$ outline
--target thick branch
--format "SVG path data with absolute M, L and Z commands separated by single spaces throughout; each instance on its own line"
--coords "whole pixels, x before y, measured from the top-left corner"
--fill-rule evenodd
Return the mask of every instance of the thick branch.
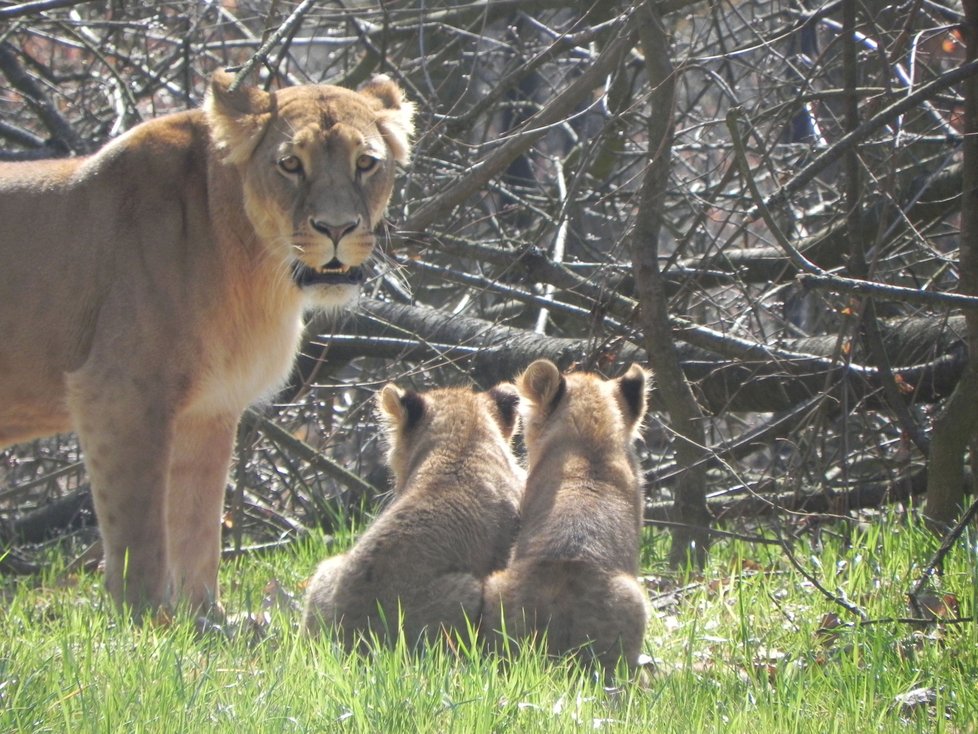
M 316 317 L 307 330 L 312 340 L 303 351 L 310 366 L 300 367 L 305 374 L 326 348 L 325 358 L 345 361 L 359 356 L 459 363 L 476 382 L 486 387 L 508 380 L 539 356 L 548 358 L 562 366 L 606 367 L 611 371 L 632 361 L 646 362 L 644 350 L 628 341 L 609 336 L 604 339 L 548 337 L 526 330 L 430 308 L 363 299 L 356 313 L 337 323 L 324 314 Z M 677 348 L 683 372 L 695 385 L 700 402 L 711 412 L 783 412 L 825 391 L 827 376 L 831 385 L 845 381 L 854 398 L 876 407 L 875 394 L 881 385 L 878 369 L 832 361 L 836 345 L 835 335 L 788 341 L 775 350 L 760 344 L 749 359 L 737 343 L 723 344 L 724 335 L 712 331 L 708 349 L 679 344 Z M 959 315 L 944 325 L 926 318 L 881 323 L 882 338 L 894 372 L 919 404 L 937 401 L 951 393 L 966 360 L 960 335 L 965 321 Z M 660 380 L 652 398 L 655 409 L 664 409 L 663 384 Z M 722 350 L 738 356 L 734 359 L 717 358 Z
M 884 478 L 860 483 L 848 490 L 841 491 L 800 494 L 795 490 L 781 492 L 771 487 L 753 487 L 746 496 L 736 498 L 724 497 L 708 500 L 711 511 L 718 519 L 754 518 L 785 513 L 843 514 L 850 510 L 878 507 L 888 502 L 905 502 L 924 493 L 927 485 L 927 471 L 923 466 L 912 470 L 909 475 L 891 479 Z M 668 501 L 647 504 L 645 516 L 646 522 L 672 521 L 672 506 Z
M 798 279 L 805 287 L 873 297 L 878 299 L 933 306 L 933 307 L 960 308 L 967 311 L 978 311 L 978 297 L 957 293 L 926 291 L 874 282 L 865 280 L 825 274 L 802 273 L 798 275 Z
M 38 14 L 50 10 L 74 6 L 89 2 L 92 0 L 35 0 L 31 2 L 26 2 L 11 6 L 0 8 L 0 20 L 5 20 L 26 15 Z

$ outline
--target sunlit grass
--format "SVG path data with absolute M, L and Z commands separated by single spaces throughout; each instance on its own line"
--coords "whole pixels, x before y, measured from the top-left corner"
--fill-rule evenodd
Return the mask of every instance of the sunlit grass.
M 0 732 L 562 732 L 597 730 L 615 732 L 975 732 L 978 719 L 978 635 L 974 624 L 916 627 L 895 619 L 911 616 L 905 597 L 937 545 L 928 532 L 898 516 L 856 526 L 828 525 L 817 535 L 807 532 L 791 545 L 797 559 L 822 588 L 862 609 L 871 623 L 865 625 L 796 572 L 779 546 L 718 541 L 706 571 L 677 578 L 664 565 L 668 539 L 651 532 L 642 556 L 656 612 L 649 626 L 645 650 L 652 660 L 639 679 L 609 690 L 570 663 L 548 661 L 531 648 L 505 664 L 481 652 L 470 637 L 459 640 L 455 650 L 431 649 L 417 656 L 402 646 L 363 657 L 345 654 L 329 639 L 308 641 L 297 631 L 303 582 L 326 551 L 322 538 L 308 539 L 278 553 L 224 563 L 221 582 L 228 611 L 249 621 L 228 625 L 233 633 L 204 632 L 187 617 L 137 627 L 122 621 L 108 609 L 97 574 L 67 575 L 55 559 L 43 578 L 29 581 L 3 578 L 0 614 Z M 975 538 L 964 538 L 947 559 L 939 591 L 957 603 L 962 617 L 974 614 L 976 585 Z M 933 702 L 903 706 L 900 696 L 924 688 Z M 340 551 L 351 539 L 340 536 L 331 547 Z

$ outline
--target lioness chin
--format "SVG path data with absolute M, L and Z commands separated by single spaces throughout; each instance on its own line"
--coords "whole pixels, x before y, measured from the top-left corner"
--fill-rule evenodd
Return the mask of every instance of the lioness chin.
M 326 85 L 299 86 L 268 93 L 252 87 L 230 91 L 231 75 L 215 73 L 203 109 L 168 115 L 137 126 L 90 157 L 0 165 L 0 447 L 71 429 L 78 433 L 90 478 L 104 549 L 107 587 L 115 601 L 136 611 L 181 601 L 200 609 L 216 603 L 222 503 L 236 426 L 246 406 L 273 393 L 286 380 L 299 344 L 304 308 L 342 306 L 355 295 L 394 183 L 395 163 L 408 161 L 413 109 L 393 82 L 379 78 L 357 92 Z
M 643 501 L 638 463 L 633 444 L 646 409 L 647 374 L 635 364 L 620 378 L 608 381 L 587 372 L 561 375 L 554 363 L 538 359 L 518 378 L 529 472 L 521 508 L 521 524 L 508 567 L 486 579 L 481 634 L 498 650 L 544 634 L 549 655 L 578 654 L 587 662 L 596 662 L 610 677 L 620 660 L 635 669 L 648 616 L 648 598 L 637 578 Z

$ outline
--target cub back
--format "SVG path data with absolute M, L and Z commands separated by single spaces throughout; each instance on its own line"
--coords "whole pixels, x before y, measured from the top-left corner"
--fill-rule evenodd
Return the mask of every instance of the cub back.
M 643 497 L 639 484 L 640 470 L 635 445 L 646 410 L 647 373 L 635 363 L 621 378 L 609 380 L 584 372 L 562 375 L 552 362 L 538 359 L 518 379 L 528 463 L 528 482 L 522 508 L 523 526 L 517 549 L 522 556 L 557 558 L 587 558 L 606 567 L 617 567 L 637 574 L 639 536 L 642 523 Z

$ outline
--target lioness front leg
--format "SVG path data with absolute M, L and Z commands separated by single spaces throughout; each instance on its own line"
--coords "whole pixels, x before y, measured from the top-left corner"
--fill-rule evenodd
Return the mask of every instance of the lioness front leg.
M 174 603 L 188 602 L 194 610 L 205 611 L 218 605 L 218 569 L 221 551 L 221 522 L 227 477 L 236 432 L 237 418 L 231 416 L 184 418 L 178 421 L 175 430 L 173 455 L 169 479 L 169 494 L 166 518 L 167 553 Z
M 165 598 L 167 582 L 167 564 L 164 519 L 167 477 L 172 429 L 165 410 L 145 403 L 134 389 L 123 395 L 124 386 L 116 389 L 87 385 L 79 378 L 69 394 L 69 405 L 77 430 L 91 481 L 93 498 L 103 545 L 107 589 L 117 605 L 127 607 L 135 614 L 157 607 Z M 113 393 L 114 399 L 104 399 Z

